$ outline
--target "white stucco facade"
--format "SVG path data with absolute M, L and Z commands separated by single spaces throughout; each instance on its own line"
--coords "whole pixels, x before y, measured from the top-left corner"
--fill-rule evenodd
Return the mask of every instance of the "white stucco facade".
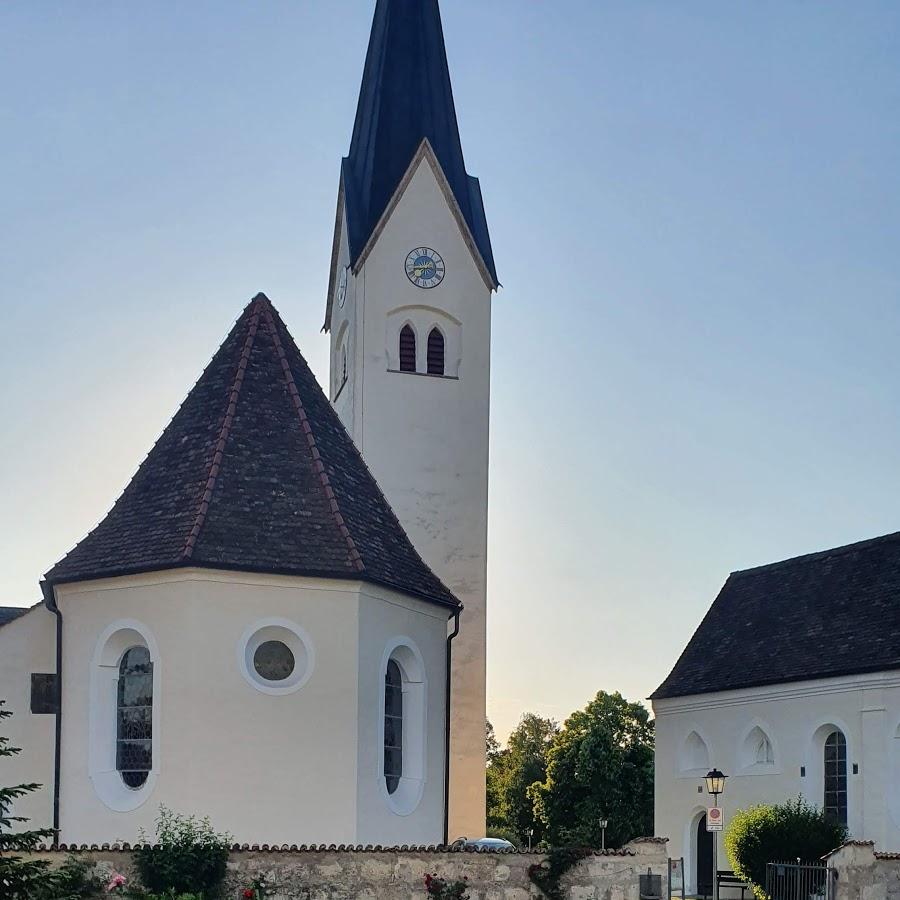
M 720 805 L 724 807 L 726 827 L 732 811 L 759 803 L 783 802 L 800 796 L 822 808 L 824 800 L 824 743 L 829 734 L 839 730 L 846 743 L 847 824 L 853 837 L 874 841 L 878 848 L 896 850 L 900 845 L 900 672 L 885 672 L 653 700 L 656 723 L 655 804 L 655 833 L 669 838 L 670 857 L 684 856 L 689 892 L 697 889 L 697 827 L 711 802 L 702 776 L 713 766 L 729 775 Z M 718 868 L 730 869 L 720 838 Z
M 453 646 L 450 837 L 483 835 L 485 826 L 486 600 L 487 511 L 490 377 L 491 290 L 437 162 L 426 143 L 415 159 L 356 267 L 347 272 L 346 297 L 340 303 L 340 274 L 350 263 L 344 215 L 337 236 L 331 305 L 331 400 L 419 554 L 465 606 L 460 633 Z M 424 290 L 408 280 L 403 263 L 411 249 L 424 246 L 439 252 L 447 272 L 441 284 Z M 445 340 L 445 376 L 425 375 L 427 336 L 437 326 Z M 399 334 L 407 323 L 416 335 L 416 373 L 399 371 Z
M 240 842 L 301 843 L 440 842 L 443 829 L 444 699 L 447 610 L 369 583 L 184 568 L 145 575 L 57 586 L 56 598 L 63 617 L 62 745 L 60 781 L 60 829 L 63 842 L 135 841 L 141 828 L 150 834 L 160 803 L 181 812 L 205 815 Z M 14 713 L 10 735 L 26 752 L 4 770 L 17 779 L 39 781 L 46 786 L 20 810 L 42 826 L 51 824 L 55 717 L 30 714 L 27 684 L 31 672 L 55 670 L 55 619 L 40 607 L 0 629 L 0 692 Z M 116 678 L 122 653 L 134 646 L 147 647 L 153 666 L 152 769 L 144 785 L 128 789 L 116 768 L 115 739 Z M 385 665 L 393 656 L 403 669 L 404 723 L 404 805 L 398 806 L 384 790 L 382 721 Z M 291 646 L 297 664 L 291 678 L 273 688 L 241 663 L 253 640 L 283 639 Z

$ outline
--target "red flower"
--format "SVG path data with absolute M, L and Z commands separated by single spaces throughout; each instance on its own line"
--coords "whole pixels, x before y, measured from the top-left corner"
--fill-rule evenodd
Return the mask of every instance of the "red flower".
M 248 888 L 243 891 L 243 898 L 246 898 L 246 900 L 252 900 L 255 896 L 255 890 Z

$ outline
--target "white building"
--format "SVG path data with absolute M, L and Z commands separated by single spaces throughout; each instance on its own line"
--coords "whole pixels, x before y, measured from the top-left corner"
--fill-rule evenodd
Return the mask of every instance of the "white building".
M 15 714 L 3 728 L 22 755 L 2 762 L 3 781 L 39 781 L 44 787 L 17 805 L 36 827 L 54 824 L 64 842 L 132 840 L 152 827 L 159 805 L 206 815 L 242 843 L 428 843 L 484 830 L 485 596 L 491 290 L 497 285 L 477 180 L 465 174 L 436 0 L 378 0 L 349 156 L 343 162 L 326 322 L 333 343 L 330 397 L 324 395 L 270 301 L 262 294 L 252 300 L 107 517 L 43 578 L 43 604 L 28 610 L 0 609 L 0 695 Z
M 707 890 L 711 879 L 711 840 L 705 829 L 705 811 L 710 802 L 702 777 L 713 766 L 729 775 L 721 801 L 726 813 L 758 803 L 791 800 L 801 795 L 847 825 L 855 838 L 874 840 L 878 848 L 900 848 L 900 533 L 892 535 L 731 574 L 667 679 L 651 697 L 656 718 L 655 833 L 670 837 L 670 856 L 684 856 L 689 891 Z M 718 869 L 730 869 L 720 840 Z

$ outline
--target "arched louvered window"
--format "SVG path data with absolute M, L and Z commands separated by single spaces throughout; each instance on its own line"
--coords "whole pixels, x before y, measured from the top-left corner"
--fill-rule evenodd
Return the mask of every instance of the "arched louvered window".
M 384 774 L 388 793 L 393 794 L 398 788 L 403 769 L 402 753 L 403 741 L 403 690 L 401 669 L 396 661 L 392 659 L 387 664 L 385 676 L 384 755 Z
M 824 746 L 824 813 L 831 819 L 841 824 L 847 825 L 847 756 L 846 739 L 842 732 L 835 730 L 827 736 Z
M 116 766 L 125 785 L 133 789 L 140 788 L 146 781 L 152 765 L 152 719 L 153 685 L 152 664 L 148 648 L 141 646 L 136 646 L 126 650 L 121 659 L 117 684 L 116 751 Z
M 405 372 L 416 372 L 416 336 L 411 326 L 407 324 L 402 327 L 399 338 L 399 363 L 400 371 Z
M 347 379 L 347 350 L 346 343 L 342 345 L 341 360 L 342 372 L 341 381 L 342 385 Z
M 444 338 L 439 329 L 435 327 L 429 332 L 427 347 L 427 373 L 433 375 L 444 375 L 445 367 L 445 353 Z

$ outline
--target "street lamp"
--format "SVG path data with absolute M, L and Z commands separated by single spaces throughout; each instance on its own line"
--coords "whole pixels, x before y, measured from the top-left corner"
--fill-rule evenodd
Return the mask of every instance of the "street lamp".
M 724 792 L 724 784 L 727 777 L 724 773 L 719 770 L 714 768 L 705 775 L 706 786 L 708 793 L 714 797 L 715 805 L 717 805 L 717 797 Z
M 725 779 L 729 777 L 716 768 L 712 768 L 705 777 L 705 781 L 708 793 L 713 796 L 714 802 L 714 806 L 718 808 L 718 796 L 724 792 Z M 711 831 L 713 842 L 712 865 L 712 876 L 713 900 L 718 900 L 717 867 L 717 831 Z
M 608 819 L 602 817 L 599 821 L 599 825 L 601 829 L 601 849 L 605 851 L 605 832 L 607 828 L 608 824 Z

